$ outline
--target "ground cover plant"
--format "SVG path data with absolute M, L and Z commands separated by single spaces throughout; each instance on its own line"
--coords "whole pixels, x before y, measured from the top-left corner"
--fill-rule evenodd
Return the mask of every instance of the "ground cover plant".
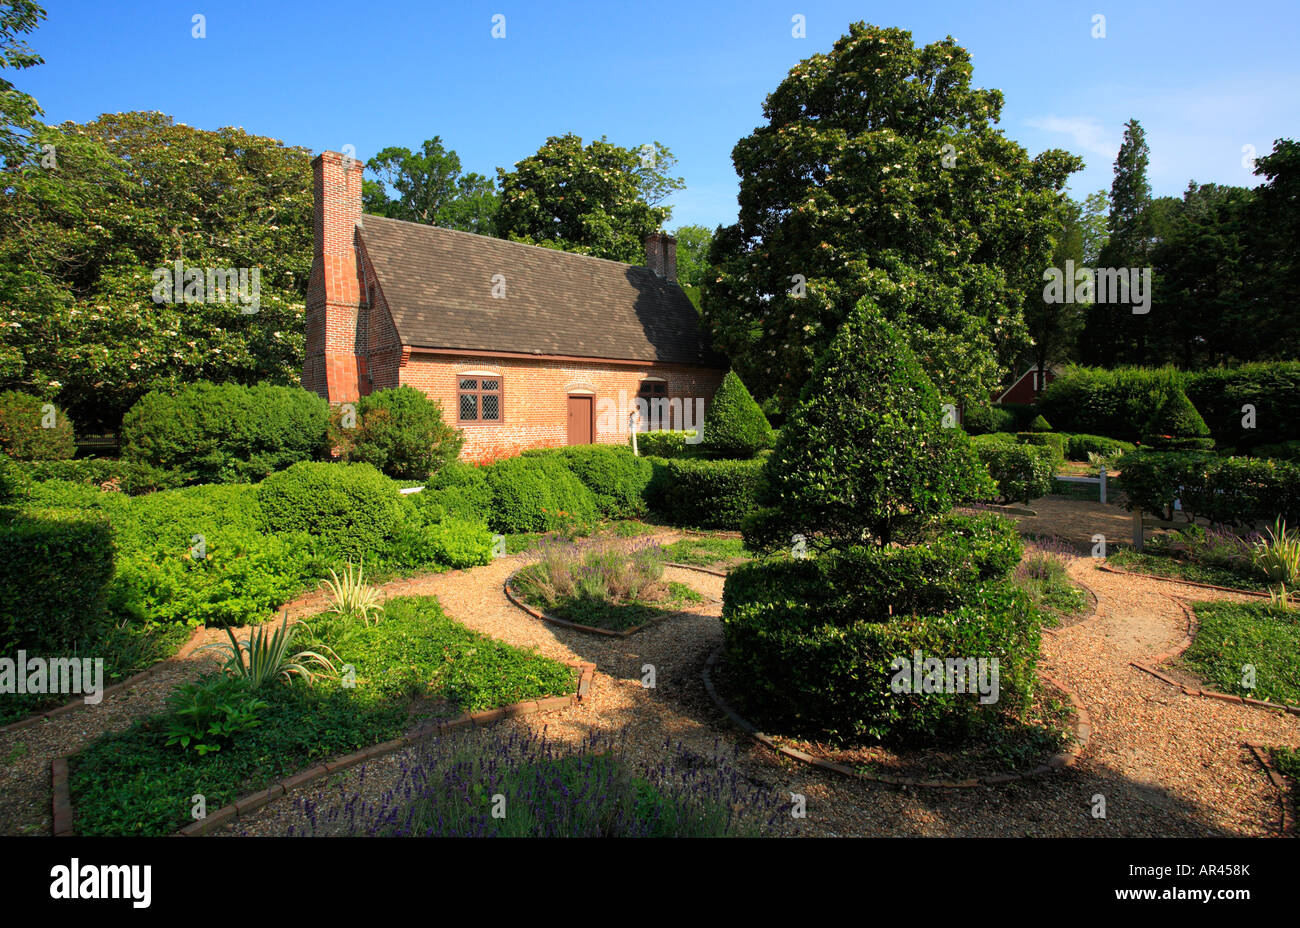
M 318 761 L 400 736 L 421 717 L 437 717 L 573 692 L 574 669 L 532 651 L 514 647 L 470 630 L 448 618 L 432 597 L 408 597 L 389 601 L 380 622 L 339 628 L 329 643 L 348 673 L 286 683 L 272 679 L 254 691 L 263 705 L 250 712 L 257 724 L 212 735 L 221 748 L 204 754 L 171 740 L 178 726 L 178 710 L 140 720 L 123 732 L 107 735 L 70 759 L 70 782 L 78 830 L 84 834 L 167 834 L 190 822 L 190 796 L 203 793 L 210 811 Z M 247 685 L 242 676 L 221 675 Z
M 777 833 L 789 809 L 780 796 L 746 782 L 729 756 L 703 756 L 679 744 L 665 744 L 666 758 L 660 763 L 642 771 L 621 757 L 616 740 L 593 735 L 574 749 L 566 748 L 539 735 L 514 731 L 472 739 L 449 737 L 424 741 L 402 765 L 399 783 L 376 799 L 367 799 L 358 791 L 346 789 L 327 802 L 299 801 L 305 823 L 293 832 L 314 836 L 457 837 L 754 837 Z M 504 797 L 509 814 L 493 816 L 494 797 Z
M 1245 603 L 1215 601 L 1192 603 L 1199 624 L 1192 644 L 1178 660 L 1214 688 L 1222 692 L 1292 705 L 1300 705 L 1300 607 L 1283 608 L 1276 603 Z
M 512 582 L 515 589 L 529 603 L 556 617 L 584 625 L 618 631 L 633 628 L 688 605 L 703 602 L 703 597 L 687 585 L 663 579 L 665 555 L 659 546 L 641 541 L 612 538 L 597 538 L 583 543 L 551 542 L 540 547 L 540 560 L 518 571 Z
M 662 546 L 665 558 L 670 562 L 715 569 L 724 569 L 750 560 L 755 554 L 745 547 L 743 539 L 734 537 L 692 535 Z
M 1114 549 L 1107 559 L 1109 563 L 1122 569 L 1164 577 L 1258 592 L 1281 586 L 1292 593 L 1300 576 L 1300 551 L 1291 532 L 1282 521 L 1264 532 L 1239 533 L 1222 528 L 1192 524 L 1172 532 L 1155 535 L 1147 541 L 1141 553 L 1127 546 Z

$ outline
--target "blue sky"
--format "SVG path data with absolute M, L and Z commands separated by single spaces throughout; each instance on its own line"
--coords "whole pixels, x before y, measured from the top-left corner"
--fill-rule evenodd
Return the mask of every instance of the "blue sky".
M 466 169 L 489 174 L 537 150 L 548 136 L 572 132 L 632 147 L 657 139 L 672 148 L 688 188 L 674 197 L 672 225 L 728 223 L 735 218 L 737 181 L 729 156 L 734 143 L 761 122 L 761 102 L 797 61 L 825 50 L 856 20 L 909 29 L 918 45 L 951 35 L 974 55 L 974 83 L 1003 90 L 1006 101 L 1000 128 L 1034 152 L 1060 146 L 1084 157 L 1088 167 L 1070 185 L 1076 197 L 1106 187 L 1125 119 L 1138 117 L 1148 132 L 1154 193 L 1177 195 L 1190 180 L 1253 186 L 1257 180 L 1243 164 L 1243 145 L 1266 154 L 1275 139 L 1300 133 L 1300 5 L 1291 0 L 1150 2 L 874 2 L 611 0 L 584 2 L 365 0 L 298 2 L 230 0 L 47 0 L 48 18 L 29 41 L 47 64 L 12 76 L 45 107 L 47 122 L 88 121 L 105 112 L 157 109 L 198 128 L 233 125 L 318 151 L 351 145 L 363 161 L 388 144 L 415 148 L 434 134 L 459 153 Z M 192 38 L 194 13 L 206 16 L 206 39 Z M 506 38 L 492 39 L 492 16 L 505 15 Z M 792 16 L 805 16 L 806 38 L 792 38 Z M 1106 38 L 1092 38 L 1094 14 L 1105 15 Z

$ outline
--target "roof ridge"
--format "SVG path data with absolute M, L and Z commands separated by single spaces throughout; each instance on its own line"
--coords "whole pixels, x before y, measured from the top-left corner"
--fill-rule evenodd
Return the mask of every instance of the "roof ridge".
M 622 268 L 639 268 L 645 270 L 653 275 L 648 266 L 628 263 L 605 258 L 515 241 L 498 237 L 398 219 L 371 214 L 363 214 L 361 223 L 363 230 L 365 220 L 374 219 L 406 225 L 501 243 L 508 246 L 539 249 L 551 254 L 612 264 Z

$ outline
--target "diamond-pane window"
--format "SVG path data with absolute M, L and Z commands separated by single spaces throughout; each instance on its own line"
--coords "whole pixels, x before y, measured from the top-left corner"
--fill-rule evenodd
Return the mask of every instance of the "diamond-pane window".
M 473 377 L 458 377 L 459 393 L 458 418 L 461 423 L 498 423 L 502 421 L 504 409 L 502 398 L 503 380 L 498 377 L 483 378 Z

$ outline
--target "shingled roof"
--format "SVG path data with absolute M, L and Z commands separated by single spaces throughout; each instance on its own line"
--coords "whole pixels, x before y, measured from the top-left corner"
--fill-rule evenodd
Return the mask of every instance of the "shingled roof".
M 366 215 L 358 229 L 403 346 L 568 356 L 726 367 L 725 360 L 710 349 L 693 305 L 679 286 L 655 275 L 649 268 L 420 224 Z M 505 298 L 492 297 L 493 279 L 505 275 Z

